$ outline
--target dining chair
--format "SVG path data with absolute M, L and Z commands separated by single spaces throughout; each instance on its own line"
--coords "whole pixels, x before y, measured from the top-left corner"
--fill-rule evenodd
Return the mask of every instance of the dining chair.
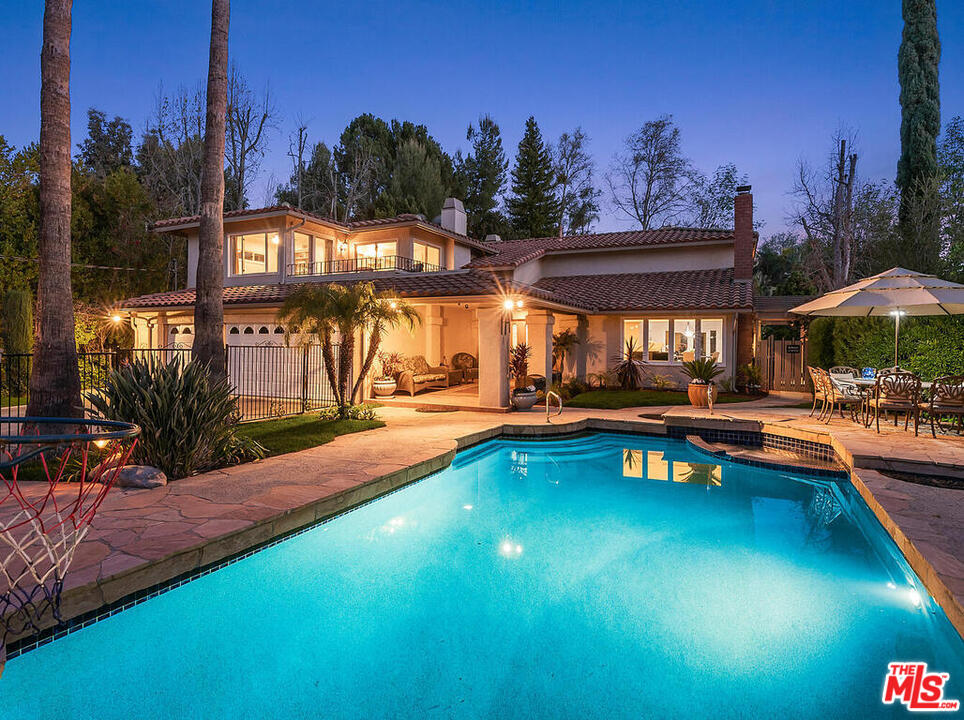
M 920 378 L 909 372 L 891 372 L 879 374 L 871 397 L 869 402 L 874 414 L 877 432 L 880 433 L 880 412 L 894 412 L 894 425 L 897 426 L 899 413 L 905 413 L 905 431 L 908 427 L 909 421 L 912 414 L 915 420 L 915 437 L 918 433 L 920 414 L 920 401 L 922 385 Z
M 930 400 L 919 403 L 919 410 L 929 414 L 932 436 L 936 438 L 935 422 L 942 430 L 941 417 L 949 415 L 956 416 L 958 427 L 958 432 L 964 432 L 964 375 L 936 377 L 930 389 Z

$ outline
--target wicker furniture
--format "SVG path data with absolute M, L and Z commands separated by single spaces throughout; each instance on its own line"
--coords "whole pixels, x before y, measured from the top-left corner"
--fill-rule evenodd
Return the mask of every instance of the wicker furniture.
M 470 354 L 465 352 L 454 353 L 451 360 L 452 371 L 457 370 L 461 372 L 461 378 L 460 382 L 470 382 L 478 380 L 479 374 L 478 362 L 476 358 Z
M 873 411 L 877 432 L 880 433 L 879 422 L 881 412 L 894 412 L 894 425 L 897 426 L 899 413 L 905 413 L 905 431 L 908 427 L 909 421 L 912 414 L 915 420 L 915 437 L 918 433 L 920 414 L 920 403 L 922 386 L 921 381 L 917 376 L 909 372 L 889 372 L 878 375 L 872 394 L 869 400 L 869 408 Z
M 405 369 L 399 374 L 397 392 L 406 392 L 411 396 L 422 389 L 441 389 L 449 386 L 449 369 L 446 365 L 434 366 L 429 366 L 424 356 L 415 356 L 405 359 Z
M 956 416 L 958 427 L 958 432 L 964 432 L 964 375 L 937 377 L 930 388 L 930 400 L 919 403 L 918 410 L 928 412 L 932 432 L 932 436 L 936 438 L 935 422 L 943 430 L 941 423 L 941 417 L 949 415 Z

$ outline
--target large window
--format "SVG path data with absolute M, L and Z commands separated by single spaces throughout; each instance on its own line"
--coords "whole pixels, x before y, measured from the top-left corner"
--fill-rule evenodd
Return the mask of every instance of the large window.
M 232 275 L 241 275 L 273 273 L 278 272 L 278 248 L 280 241 L 278 233 L 252 233 L 232 236 L 231 241 Z
M 674 360 L 682 362 L 689 362 L 696 358 L 696 319 L 674 319 Z
M 376 270 L 387 269 L 392 269 L 395 265 L 389 260 L 385 258 L 391 258 L 397 254 L 397 245 L 395 241 L 388 242 L 383 242 L 360 244 L 355 244 L 355 255 L 357 262 L 359 268 L 368 268 Z
M 723 323 L 722 319 L 702 319 L 700 333 L 701 337 L 701 355 L 710 357 L 717 363 L 723 363 Z
M 421 242 L 413 242 L 413 260 L 417 263 L 426 263 L 437 267 L 442 265 L 441 260 L 441 252 L 439 247 Z
M 294 238 L 292 252 L 292 267 L 291 274 L 298 275 L 318 274 L 324 272 L 322 264 L 326 257 L 326 238 L 295 231 L 293 234 Z
M 667 361 L 671 359 L 670 330 L 670 321 L 663 319 L 654 319 L 648 321 L 649 332 L 648 341 L 649 359 L 653 361 Z
M 724 364 L 724 324 L 722 318 L 699 319 L 695 318 L 657 318 L 647 319 L 626 319 L 623 323 L 623 341 L 622 350 L 625 351 L 626 342 L 632 340 L 635 346 L 646 350 L 645 357 L 641 351 L 638 356 L 651 362 L 684 362 L 693 360 L 698 357 L 710 357 L 720 364 Z

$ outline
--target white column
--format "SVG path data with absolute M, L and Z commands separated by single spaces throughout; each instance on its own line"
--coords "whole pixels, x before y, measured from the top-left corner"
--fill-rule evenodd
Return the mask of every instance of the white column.
M 437 305 L 427 305 L 425 311 L 424 323 L 425 339 L 425 353 L 427 362 L 432 366 L 440 365 L 442 359 L 442 332 L 443 320 L 441 312 L 441 307 Z
M 505 310 L 500 306 L 495 307 L 483 307 L 478 309 L 479 369 L 479 402 L 482 407 L 507 407 L 509 386 L 508 377 L 508 325 Z
M 587 316 L 583 315 L 579 315 L 577 319 L 577 328 L 576 332 L 579 342 L 575 349 L 575 376 L 579 379 L 585 382 L 587 374 L 587 360 L 589 349 L 590 334 L 589 333 L 589 321 Z
M 531 358 L 529 362 L 529 373 L 543 375 L 547 381 L 547 387 L 552 381 L 552 359 L 554 318 L 551 312 L 543 310 L 529 310 L 526 321 L 528 329 L 529 342 L 532 352 Z

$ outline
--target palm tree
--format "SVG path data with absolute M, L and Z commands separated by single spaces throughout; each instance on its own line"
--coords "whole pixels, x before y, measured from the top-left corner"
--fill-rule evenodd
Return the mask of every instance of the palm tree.
M 362 282 L 349 285 L 330 284 L 326 285 L 306 284 L 290 295 L 280 310 L 279 317 L 291 333 L 298 327 L 303 332 L 317 337 L 321 344 L 326 374 L 341 413 L 344 417 L 353 403 L 377 355 L 383 335 L 388 328 L 403 324 L 413 329 L 420 318 L 412 306 L 388 293 L 378 293 L 371 282 Z M 368 331 L 366 355 L 355 383 L 351 386 L 351 371 L 357 333 Z M 333 338 L 339 336 L 339 359 L 336 364 Z
M 47 0 L 45 5 L 41 59 L 41 115 L 39 173 L 40 228 L 38 249 L 39 261 L 38 299 L 39 319 L 27 414 L 35 416 L 78 417 L 82 415 L 81 391 L 74 332 L 73 300 L 71 282 L 71 152 L 69 80 L 72 0 Z
M 225 133 L 227 104 L 228 39 L 230 11 L 230 0 L 212 0 L 212 21 L 206 101 L 207 105 L 201 176 L 201 206 L 195 312 L 195 332 L 192 355 L 196 360 L 207 364 L 214 376 L 223 377 L 226 371 L 223 331 L 223 229 Z

